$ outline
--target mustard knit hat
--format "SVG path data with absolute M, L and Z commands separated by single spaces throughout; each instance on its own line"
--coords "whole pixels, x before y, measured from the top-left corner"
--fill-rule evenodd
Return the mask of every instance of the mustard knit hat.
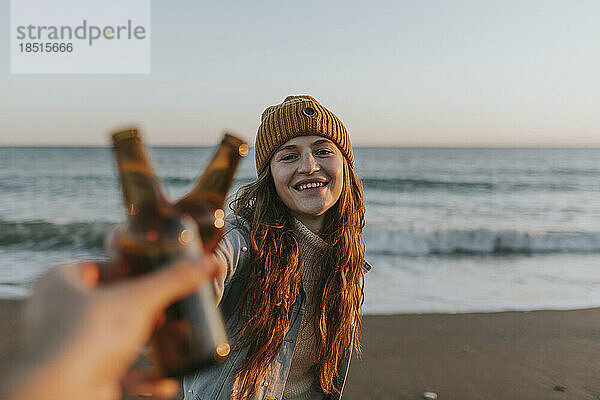
M 255 143 L 255 155 L 257 174 L 259 175 L 269 162 L 274 152 L 283 144 L 294 137 L 312 135 L 322 136 L 334 142 L 348 161 L 352 169 L 354 165 L 353 153 L 348 133 L 340 120 L 330 111 L 317 102 L 313 97 L 306 95 L 289 96 L 280 104 L 270 106 L 263 112 Z

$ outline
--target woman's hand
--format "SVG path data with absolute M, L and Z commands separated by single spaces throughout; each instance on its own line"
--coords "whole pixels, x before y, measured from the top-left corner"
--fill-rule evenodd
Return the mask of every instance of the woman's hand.
M 178 390 L 178 383 L 172 379 L 153 380 L 137 372 L 128 371 L 150 336 L 156 319 L 167 306 L 197 289 L 200 284 L 214 276 L 217 270 L 214 260 L 208 257 L 198 262 L 180 261 L 171 266 L 145 276 L 105 286 L 98 286 L 98 265 L 90 263 L 73 265 L 53 269 L 37 281 L 25 312 L 25 344 L 12 368 L 16 375 L 11 380 L 12 387 L 10 399 L 119 399 L 123 391 L 134 394 L 161 397 L 173 397 Z

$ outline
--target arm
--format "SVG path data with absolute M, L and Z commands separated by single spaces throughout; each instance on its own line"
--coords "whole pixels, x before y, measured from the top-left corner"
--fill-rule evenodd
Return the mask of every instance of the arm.
M 123 381 L 143 346 L 150 337 L 156 319 L 169 304 L 196 290 L 199 285 L 215 274 L 215 264 L 205 259 L 199 262 L 180 261 L 171 266 L 148 275 L 106 286 L 97 287 L 98 270 L 96 265 L 90 263 L 54 268 L 36 282 L 33 294 L 26 307 L 24 324 L 25 334 L 21 351 L 10 362 L 11 376 L 4 376 L 0 385 L 0 395 L 8 400 L 35 399 L 65 400 L 88 399 L 119 399 L 121 395 Z M 164 397 L 172 397 L 178 389 L 177 382 L 169 379 L 155 382 L 141 381 L 130 389 Z
M 241 228 L 237 227 L 230 227 L 227 231 L 219 245 L 215 251 L 215 259 L 218 266 L 218 273 L 214 281 L 216 296 L 216 301 L 218 305 L 221 301 L 228 285 L 240 267 L 250 260 L 250 252 L 245 231 Z

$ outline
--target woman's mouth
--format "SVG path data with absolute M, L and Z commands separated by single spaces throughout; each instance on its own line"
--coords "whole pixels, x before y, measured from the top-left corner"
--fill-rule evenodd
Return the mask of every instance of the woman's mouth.
M 305 183 L 298 185 L 294 186 L 294 189 L 301 192 L 307 190 L 311 190 L 318 189 L 322 187 L 327 186 L 328 182 L 313 182 L 309 183 Z

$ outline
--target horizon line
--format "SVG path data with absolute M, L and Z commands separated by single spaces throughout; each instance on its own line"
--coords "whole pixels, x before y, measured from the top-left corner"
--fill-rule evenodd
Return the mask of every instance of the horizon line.
M 600 143 L 592 144 L 567 145 L 547 144 L 521 144 L 517 145 L 485 144 L 465 145 L 457 144 L 421 145 L 403 144 L 355 144 L 351 147 L 358 148 L 404 148 L 408 149 L 412 148 L 417 149 L 511 149 L 600 149 Z M 50 143 L 18 144 L 4 144 L 0 143 L 0 148 L 111 148 L 111 144 L 54 144 Z M 208 148 L 217 146 L 219 143 L 211 144 L 146 144 L 147 147 L 154 148 Z M 254 144 L 248 147 L 254 148 Z

